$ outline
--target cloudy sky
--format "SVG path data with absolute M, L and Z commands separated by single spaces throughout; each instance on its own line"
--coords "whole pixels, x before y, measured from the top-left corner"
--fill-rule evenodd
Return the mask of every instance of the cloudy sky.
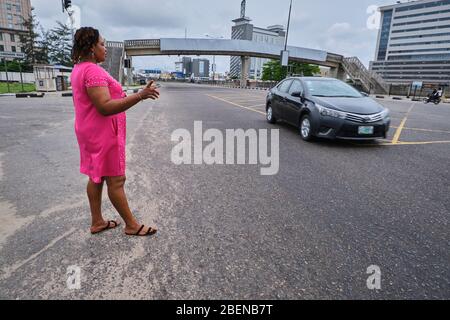
M 184 38 L 186 29 L 189 38 L 204 38 L 208 35 L 218 37 L 231 38 L 232 20 L 240 16 L 240 0 L 83 0 L 72 0 L 73 5 L 80 7 L 81 26 L 95 26 L 108 40 L 145 39 L 171 37 Z M 373 14 L 368 9 L 372 6 L 391 5 L 395 0 L 342 0 L 338 1 L 324 0 L 294 0 L 289 38 L 289 45 L 320 49 L 349 56 L 358 56 L 366 65 L 373 59 L 376 44 L 377 30 L 367 26 L 373 19 Z M 246 16 L 250 17 L 254 26 L 263 27 L 276 24 L 286 25 L 290 0 L 247 0 Z M 44 28 L 52 28 L 56 20 L 66 22 L 67 16 L 62 12 L 60 0 L 30 0 L 38 19 Z M 134 58 L 134 67 L 139 68 L 161 68 L 165 70 L 174 70 L 174 63 L 179 57 L 156 57 Z M 218 72 L 229 71 L 229 57 L 216 57 Z

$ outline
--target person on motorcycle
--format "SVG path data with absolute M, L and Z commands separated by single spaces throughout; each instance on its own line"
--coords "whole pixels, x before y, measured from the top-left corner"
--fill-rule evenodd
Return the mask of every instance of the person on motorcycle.
M 428 102 L 432 102 L 439 98 L 438 90 L 436 89 L 437 88 L 433 89 L 433 91 L 428 97 Z
M 433 91 L 430 96 L 431 100 L 433 100 L 438 96 L 438 92 L 437 89 L 433 89 Z
M 425 102 L 427 103 L 434 102 L 435 104 L 439 104 L 443 93 L 442 88 L 439 88 L 439 90 L 435 89 L 433 91 L 428 97 Z

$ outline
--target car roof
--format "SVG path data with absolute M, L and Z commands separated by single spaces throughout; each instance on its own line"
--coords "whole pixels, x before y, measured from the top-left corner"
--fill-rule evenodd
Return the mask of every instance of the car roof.
M 326 80 L 331 81 L 336 81 L 338 80 L 334 78 L 322 77 L 288 77 L 290 78 L 286 78 L 286 80 L 292 79 L 291 80 L 297 79 L 300 80 L 317 81 L 322 81 Z

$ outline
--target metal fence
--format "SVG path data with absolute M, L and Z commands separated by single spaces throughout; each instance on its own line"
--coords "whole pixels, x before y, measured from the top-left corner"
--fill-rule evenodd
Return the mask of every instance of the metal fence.
M 448 85 L 430 84 L 426 84 L 419 89 L 414 88 L 411 84 L 389 84 L 389 90 L 388 95 L 392 96 L 396 96 L 417 97 L 421 98 L 426 97 L 431 94 L 434 89 L 442 88 L 444 92 L 444 97 L 450 97 L 450 86 Z

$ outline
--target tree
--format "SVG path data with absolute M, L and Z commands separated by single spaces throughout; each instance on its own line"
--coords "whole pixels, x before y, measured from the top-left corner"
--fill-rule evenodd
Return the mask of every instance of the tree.
M 263 71 L 262 80 L 280 81 L 287 77 L 287 68 L 282 66 L 281 65 L 280 60 L 271 60 L 263 65 Z M 304 76 L 312 76 L 320 72 L 320 68 L 317 66 L 304 63 L 295 62 L 291 62 L 289 65 L 292 71 L 292 74 L 300 74 Z
M 48 63 L 46 52 L 40 44 L 40 35 L 36 31 L 39 26 L 39 23 L 34 13 L 33 12 L 34 8 L 32 8 L 32 14 L 27 18 L 25 18 L 22 24 L 25 30 L 24 32 L 20 34 L 20 39 L 25 57 L 24 61 L 25 69 L 32 69 L 33 65 L 41 63 Z
M 46 41 L 48 46 L 48 57 L 50 62 L 54 64 L 60 64 L 66 66 L 73 66 L 71 57 L 72 45 L 72 31 L 67 25 L 57 21 L 57 26 L 45 34 Z
M 19 65 L 20 61 L 16 59 L 12 60 L 14 61 L 7 61 L 7 68 L 8 72 L 20 72 L 21 68 Z M 2 72 L 6 71 L 3 61 L 0 61 L 0 72 Z
M 51 46 L 52 39 L 51 41 L 51 35 L 50 31 L 46 30 L 41 26 L 40 27 L 40 39 L 38 42 L 40 53 L 43 56 L 45 56 L 46 63 L 50 63 L 49 55 L 49 51 Z

